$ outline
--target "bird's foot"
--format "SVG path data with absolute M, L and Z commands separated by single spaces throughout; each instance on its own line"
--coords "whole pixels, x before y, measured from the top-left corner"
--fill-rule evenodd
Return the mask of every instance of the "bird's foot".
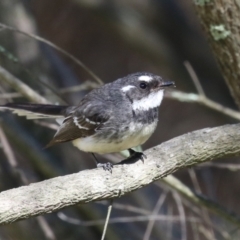
M 109 162 L 105 163 L 100 163 L 94 153 L 92 153 L 92 155 L 94 158 L 97 168 L 102 168 L 106 171 L 110 171 L 108 172 L 112 173 L 113 164 Z
M 133 163 L 139 160 L 141 160 L 143 163 L 145 158 L 146 160 L 147 156 L 144 153 L 135 151 L 132 149 L 128 149 L 128 150 L 130 154 L 131 155 L 127 158 L 123 160 L 119 163 L 117 164 L 128 164 Z
M 140 152 L 138 152 L 132 149 L 128 149 L 128 150 L 130 154 L 130 156 L 126 159 L 129 159 L 133 161 L 136 160 L 136 161 L 140 159 L 143 163 L 145 158 L 146 159 L 147 157 L 144 153 Z
M 102 168 L 106 171 L 110 171 L 108 172 L 112 173 L 113 164 L 109 162 L 105 163 L 97 163 L 97 168 Z

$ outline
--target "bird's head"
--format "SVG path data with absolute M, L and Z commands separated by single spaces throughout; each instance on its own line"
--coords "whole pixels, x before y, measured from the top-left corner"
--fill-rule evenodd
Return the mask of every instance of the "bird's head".
M 131 74 L 127 76 L 122 79 L 122 84 L 121 91 L 128 97 L 132 104 L 133 109 L 136 110 L 148 110 L 152 108 L 158 107 L 160 105 L 163 98 L 163 94 L 165 89 L 172 86 L 175 86 L 175 82 L 163 80 L 163 78 L 157 75 L 145 72 L 141 72 L 143 73 L 137 73 Z

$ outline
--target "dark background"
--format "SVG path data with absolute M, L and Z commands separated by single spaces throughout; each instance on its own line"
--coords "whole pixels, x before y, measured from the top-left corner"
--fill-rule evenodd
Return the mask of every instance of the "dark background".
M 34 33 L 52 42 L 81 60 L 104 82 L 109 82 L 128 74 L 140 71 L 148 71 L 175 81 L 178 90 L 191 93 L 197 93 L 194 84 L 182 63 L 186 60 L 190 62 L 197 74 L 206 94 L 210 99 L 232 108 L 236 108 L 207 43 L 190 0 L 173 1 L 153 0 L 144 1 L 130 0 L 97 0 L 43 0 L 39 1 L 29 0 L 0 1 L 0 21 L 27 32 Z M 111 217 L 117 221 L 109 225 L 106 239 L 143 239 L 151 214 L 157 202 L 162 206 L 157 212 L 162 218 L 155 223 L 149 239 L 238 239 L 240 233 L 231 224 L 186 200 L 182 196 L 159 181 L 144 188 L 115 200 L 115 205 Z M 80 152 L 69 143 L 63 144 L 47 149 L 43 149 L 54 134 L 53 130 L 30 121 L 4 113 L 0 117 L 2 127 L 9 141 L 18 164 L 14 170 L 2 150 L 0 154 L 0 191 L 23 185 L 19 177 L 19 170 L 26 176 L 28 183 L 40 181 L 51 177 L 69 174 L 94 167 L 94 162 L 88 154 Z M 96 83 L 94 79 L 74 62 L 45 44 L 3 29 L 0 33 L 0 44 L 5 50 L 0 52 L 0 64 L 13 74 L 54 103 L 77 104 L 88 90 L 75 93 L 61 94 L 59 89 L 82 84 L 89 80 Z M 200 105 L 165 99 L 161 105 L 158 129 L 142 149 L 146 149 L 179 135 L 201 128 L 217 126 L 235 122 L 235 120 Z M 240 213 L 239 204 L 239 173 L 225 168 L 219 168 L 217 164 L 210 167 L 205 165 L 179 171 L 174 175 L 190 187 L 238 214 Z M 55 235 L 55 239 L 99 239 L 104 225 L 97 220 L 104 220 L 107 209 L 107 202 L 74 206 L 60 212 L 82 223 L 75 225 L 68 221 L 62 221 L 56 212 L 44 216 L 49 229 Z M 51 239 L 37 217 L 0 228 L 1 239 Z M 2 92 L 15 92 L 5 84 L 0 82 Z M 216 163 L 238 163 L 238 159 L 217 160 Z M 1 103 L 12 101 L 27 101 L 23 98 L 9 99 L 0 98 Z M 118 161 L 122 158 L 118 154 L 106 158 Z M 17 63 L 11 60 L 10 53 L 19 58 Z M 52 91 L 46 84 L 51 86 L 57 91 Z M 143 220 L 138 216 L 147 216 Z M 102 161 L 106 160 L 103 155 Z

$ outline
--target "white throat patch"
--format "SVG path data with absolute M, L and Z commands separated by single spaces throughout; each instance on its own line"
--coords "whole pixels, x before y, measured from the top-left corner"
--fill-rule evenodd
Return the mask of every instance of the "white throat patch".
M 161 103 L 163 98 L 164 90 L 158 90 L 160 91 L 150 93 L 149 95 L 144 98 L 143 98 L 139 100 L 134 100 L 132 104 L 133 110 L 147 110 L 160 106 Z

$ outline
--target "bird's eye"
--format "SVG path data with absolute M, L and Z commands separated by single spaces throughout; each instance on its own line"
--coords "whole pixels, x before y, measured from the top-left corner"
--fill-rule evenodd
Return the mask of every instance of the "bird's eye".
M 146 89 L 147 87 L 147 83 L 145 82 L 141 82 L 139 86 L 141 87 L 139 88 Z

